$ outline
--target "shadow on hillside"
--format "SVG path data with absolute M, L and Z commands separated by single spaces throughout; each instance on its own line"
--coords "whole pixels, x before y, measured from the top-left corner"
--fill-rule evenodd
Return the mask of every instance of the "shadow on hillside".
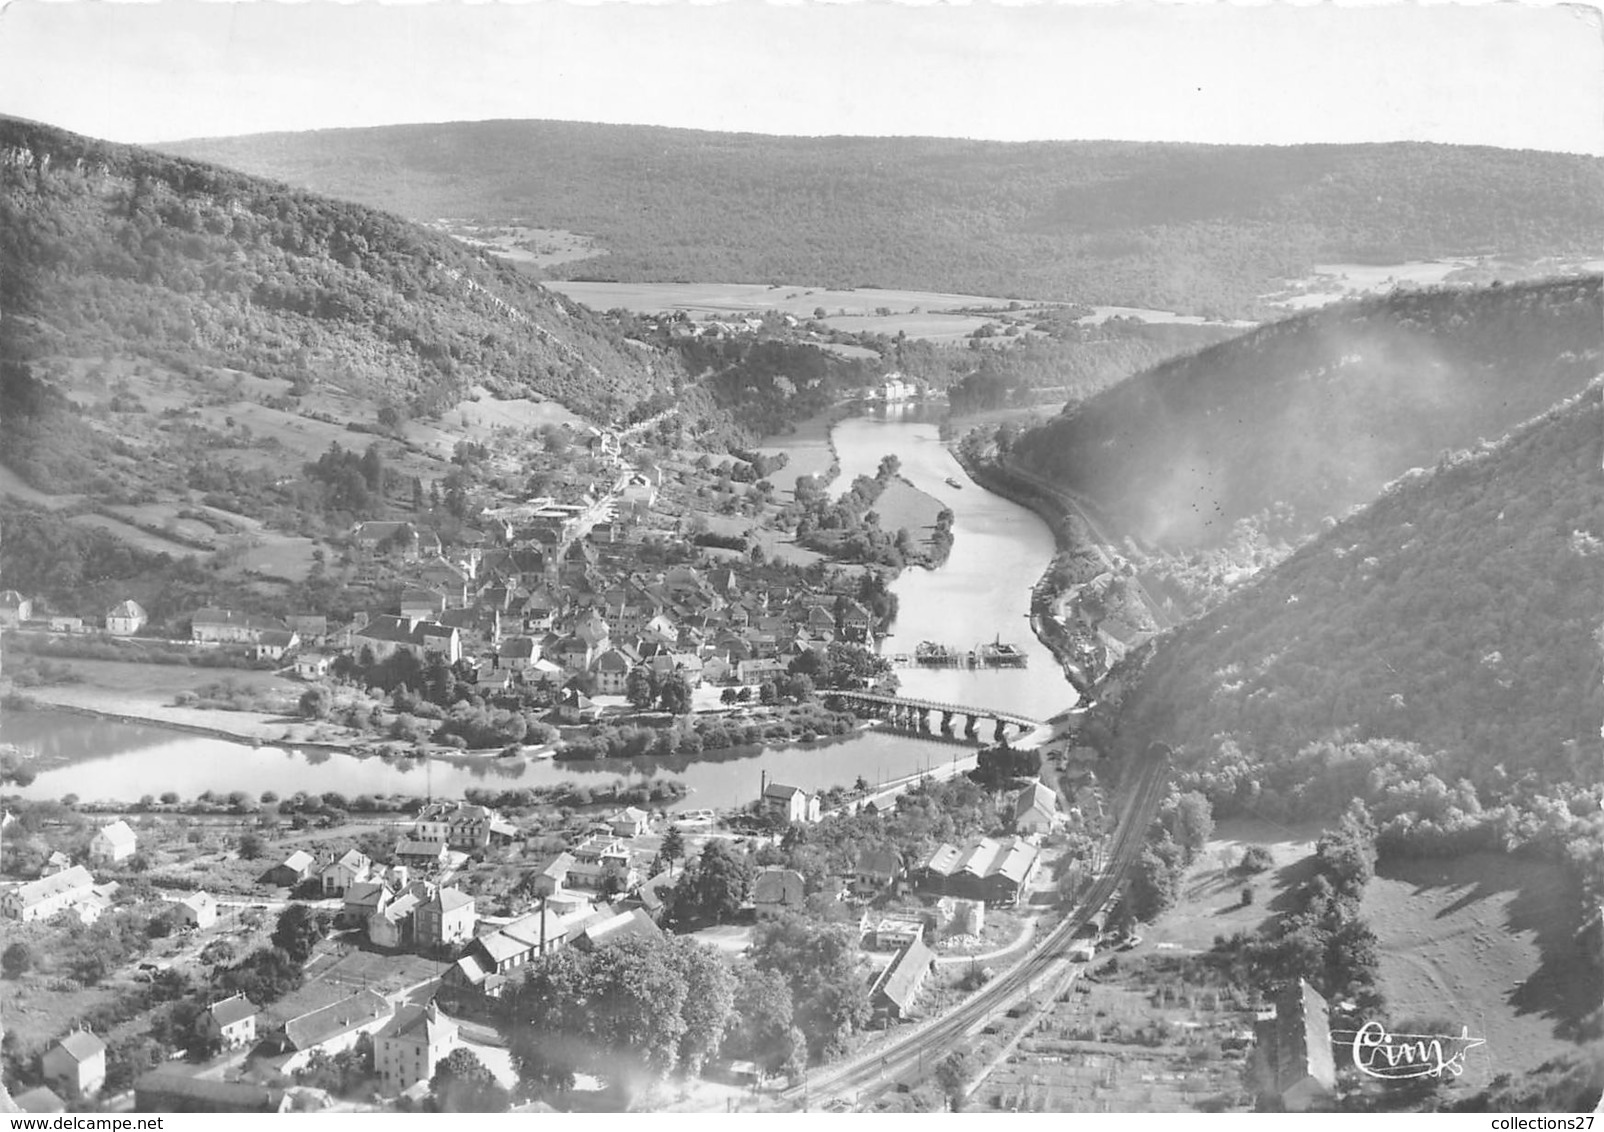
M 1510 906 L 1505 924 L 1511 932 L 1534 932 L 1542 959 L 1537 970 L 1509 994 L 1509 1000 L 1519 1013 L 1536 1013 L 1556 1021 L 1556 1035 L 1569 1040 L 1584 1040 L 1583 1022 L 1604 1000 L 1604 976 L 1595 964 L 1587 962 L 1578 945 L 1575 933 L 1580 924 L 1580 909 L 1573 887 L 1564 883 L 1522 890 Z
M 1299 906 L 1295 893 L 1300 886 L 1314 877 L 1319 862 L 1312 856 L 1299 859 L 1276 870 L 1273 875 L 1277 893 L 1267 906 L 1269 910 L 1279 915 L 1284 915 L 1297 910 Z
M 1464 890 L 1433 917 L 1440 920 L 1500 894 L 1512 894 L 1503 926 L 1511 935 L 1532 935 L 1540 954 L 1538 969 L 1508 993 L 1507 1000 L 1521 1015 L 1534 1013 L 1555 1022 L 1555 1035 L 1568 1040 L 1580 1040 L 1584 1020 L 1604 999 L 1604 976 L 1580 954 L 1574 934 L 1581 922 L 1580 892 L 1556 864 L 1485 852 L 1455 858 L 1399 860 L 1380 865 L 1377 875 L 1409 884 L 1417 897 L 1428 897 L 1436 889 Z

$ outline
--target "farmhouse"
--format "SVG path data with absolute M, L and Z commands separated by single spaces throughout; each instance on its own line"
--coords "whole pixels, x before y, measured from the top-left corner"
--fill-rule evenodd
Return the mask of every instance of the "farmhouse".
M 131 827 L 124 820 L 119 820 L 100 829 L 89 844 L 89 857 L 94 864 L 114 864 L 132 857 L 137 849 L 137 838 Z
M 905 944 L 871 987 L 870 998 L 874 1008 L 891 1020 L 902 1020 L 908 1017 L 913 1003 L 935 963 L 935 953 L 918 937 Z
M 1013 827 L 1015 832 L 1023 834 L 1037 834 L 1049 832 L 1060 820 L 1057 797 L 1054 791 L 1037 781 L 1015 795 L 1013 809 Z
M 283 623 L 234 611 L 207 607 L 197 610 L 191 616 L 191 640 L 200 643 L 257 643 L 265 632 L 284 632 L 288 630 Z
M 176 909 L 180 921 L 188 927 L 203 929 L 211 926 L 216 922 L 218 914 L 217 904 L 214 898 L 204 891 L 199 891 L 176 903 Z
M 196 1032 L 203 1042 L 215 1043 L 225 1049 L 233 1049 L 253 1043 L 256 1039 L 256 1022 L 260 1009 L 243 994 L 237 994 L 210 1004 L 196 1019 Z
M 60 1095 L 69 1100 L 80 1100 L 93 1096 L 101 1088 L 106 1076 L 106 1047 L 104 1042 L 94 1034 L 83 1030 L 76 1030 L 51 1046 L 42 1057 L 42 1074 L 48 1084 Z
M 94 885 L 93 876 L 82 866 L 74 866 L 63 871 L 15 886 L 0 895 L 0 910 L 6 918 L 23 922 L 47 919 L 59 912 L 89 898 L 92 894 Z
M 353 848 L 337 859 L 326 864 L 318 874 L 324 896 L 341 896 L 354 884 L 368 879 L 372 869 L 372 860 Z
M 280 863 L 268 871 L 267 878 L 268 882 L 276 886 L 293 887 L 306 880 L 312 873 L 316 865 L 316 859 L 305 850 L 296 850 L 290 854 Z
M 769 867 L 760 871 L 755 878 L 753 889 L 753 902 L 757 915 L 761 917 L 781 915 L 787 909 L 795 910 L 803 904 L 805 897 L 805 882 L 801 874 L 795 870 L 776 867 Z
M 1297 988 L 1276 1003 L 1275 1016 L 1255 1023 L 1257 1077 L 1261 1103 L 1268 1108 L 1291 1112 L 1331 1110 L 1335 1103 L 1336 1073 L 1330 1033 L 1328 1003 L 1308 982 L 1300 979 Z
M 446 887 L 438 890 L 419 905 L 415 938 L 421 947 L 449 947 L 473 938 L 476 917 L 474 897 L 456 888 Z
M 353 1046 L 362 1034 L 373 1034 L 384 1026 L 393 1013 L 390 1003 L 374 991 L 363 989 L 337 1002 L 288 1020 L 279 1031 L 269 1036 L 265 1043 L 279 1072 L 288 1073 L 305 1066 L 315 1052 L 338 1053 Z
M 143 1113 L 276 1113 L 285 1111 L 289 1104 L 289 1094 L 283 1090 L 246 1082 L 230 1082 L 194 1076 L 170 1066 L 164 1066 L 140 1076 L 134 1083 L 135 1111 Z
M 375 1067 L 387 1093 L 401 1093 L 432 1077 L 436 1065 L 459 1045 L 458 1028 L 451 1020 L 441 1017 L 433 1001 L 425 1005 L 407 1004 L 399 1007 L 393 1017 L 376 1035 L 374 1053 Z
M 110 609 L 106 615 L 106 627 L 109 634 L 116 636 L 133 636 L 138 634 L 148 621 L 148 613 L 134 600 L 125 600 Z
M 24 622 L 32 619 L 33 607 L 32 601 L 13 589 L 0 592 L 0 626 L 15 627 Z

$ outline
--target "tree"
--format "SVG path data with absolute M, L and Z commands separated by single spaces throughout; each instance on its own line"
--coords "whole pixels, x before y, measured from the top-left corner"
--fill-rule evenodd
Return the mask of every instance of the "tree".
M 298 706 L 301 715 L 306 718 L 313 719 L 321 719 L 326 718 L 333 699 L 327 689 L 322 687 L 314 687 L 306 690 L 300 697 Z
M 678 826 L 671 824 L 662 841 L 659 852 L 660 857 L 670 862 L 683 859 L 685 855 L 685 843 L 683 835 Z
M 720 695 L 720 702 L 725 706 L 734 705 L 737 701 L 738 691 L 733 687 L 725 687 Z
M 1268 849 L 1261 845 L 1251 845 L 1244 851 L 1240 861 L 1236 867 L 1236 871 L 1247 874 L 1263 872 L 1274 864 L 1274 858 Z
M 768 1072 L 779 1070 L 792 1058 L 793 1004 L 789 983 L 781 971 L 760 969 L 749 961 L 743 961 L 736 970 L 736 987 L 733 1010 L 735 1025 L 726 1039 L 723 1052 L 728 1056 L 752 1060 Z
M 638 710 L 647 710 L 656 698 L 655 678 L 651 670 L 642 664 L 631 670 L 627 675 L 625 693 L 629 703 Z
M 268 846 L 266 838 L 259 832 L 252 830 L 246 830 L 239 835 L 238 842 L 238 851 L 241 858 L 247 860 L 254 860 L 262 857 L 266 854 Z
M 956 1112 L 963 1106 L 966 1088 L 975 1071 L 972 1058 L 966 1049 L 956 1049 L 936 1065 L 935 1077 L 941 1087 L 951 1109 Z
M 327 913 L 315 910 L 304 904 L 295 903 L 291 905 L 281 913 L 271 937 L 272 945 L 281 949 L 296 963 L 304 963 L 310 956 L 315 945 L 326 935 L 330 922 Z
M 675 912 L 682 919 L 713 920 L 716 924 L 734 918 L 750 896 L 753 882 L 753 869 L 749 860 L 724 841 L 716 840 L 707 843 L 698 857 L 688 865 L 676 889 Z
M 1183 861 L 1189 863 L 1195 859 L 1205 846 L 1213 831 L 1214 825 L 1210 803 L 1204 795 L 1196 791 L 1190 791 L 1173 798 L 1173 804 L 1165 808 L 1164 823 L 1183 852 Z
M 32 948 L 24 941 L 15 941 L 6 947 L 3 953 L 0 953 L 0 967 L 8 978 L 16 979 L 33 967 L 35 958 Z
M 685 714 L 691 709 L 692 691 L 689 681 L 682 671 L 677 669 L 662 678 L 658 688 L 658 703 L 661 710 L 677 715 Z
M 441 1112 L 506 1112 L 511 1104 L 511 1096 L 471 1049 L 460 1047 L 438 1061 L 428 1086 L 435 1110 Z

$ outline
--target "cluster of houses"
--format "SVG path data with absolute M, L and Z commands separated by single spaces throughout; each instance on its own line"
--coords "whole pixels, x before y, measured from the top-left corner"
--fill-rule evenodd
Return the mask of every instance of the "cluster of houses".
M 383 1093 L 390 1096 L 420 1090 L 433 1074 L 437 1063 L 463 1044 L 457 1023 L 440 1013 L 435 1003 L 418 1004 L 363 989 L 270 1025 L 261 1008 L 240 993 L 211 1002 L 195 1019 L 195 1037 L 207 1046 L 224 1050 L 250 1049 L 253 1059 L 286 1076 L 307 1065 L 317 1053 L 332 1055 L 352 1048 L 366 1034 L 373 1043 L 375 1073 Z M 227 1081 L 203 1077 L 176 1067 L 158 1067 L 134 1081 L 136 1112 L 286 1112 L 289 1090 L 246 1081 Z M 76 1029 L 47 1048 L 40 1062 L 45 1084 L 13 1098 L 24 1112 L 66 1112 L 68 1104 L 92 1100 L 105 1084 L 107 1046 L 98 1035 Z
M 98 884 L 88 866 L 73 863 L 67 855 L 57 850 L 46 860 L 37 879 L 0 886 L 0 918 L 23 923 L 44 921 L 66 911 L 86 925 L 94 922 L 114 905 L 120 885 L 116 880 Z M 86 852 L 91 865 L 111 868 L 132 858 L 137 850 L 137 834 L 125 821 L 119 820 L 97 830 Z M 180 927 L 201 929 L 212 926 L 218 918 L 218 904 L 210 894 L 201 890 L 173 901 L 173 910 Z

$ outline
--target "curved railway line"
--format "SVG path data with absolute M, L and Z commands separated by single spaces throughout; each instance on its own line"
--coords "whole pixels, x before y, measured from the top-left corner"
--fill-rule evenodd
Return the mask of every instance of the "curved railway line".
M 1155 744 L 1141 758 L 1125 791 L 1106 868 L 1093 882 L 1074 909 L 1058 926 L 1046 933 L 1025 957 L 946 1013 L 820 1073 L 782 1094 L 782 1099 L 798 1107 L 814 1108 L 848 1099 L 860 1104 L 904 1079 L 915 1080 L 966 1037 L 982 1028 L 989 1019 L 1038 987 L 1046 988 L 1055 969 L 1062 973 L 1067 946 L 1077 931 L 1115 895 L 1130 864 L 1138 855 L 1162 797 L 1170 751 Z

